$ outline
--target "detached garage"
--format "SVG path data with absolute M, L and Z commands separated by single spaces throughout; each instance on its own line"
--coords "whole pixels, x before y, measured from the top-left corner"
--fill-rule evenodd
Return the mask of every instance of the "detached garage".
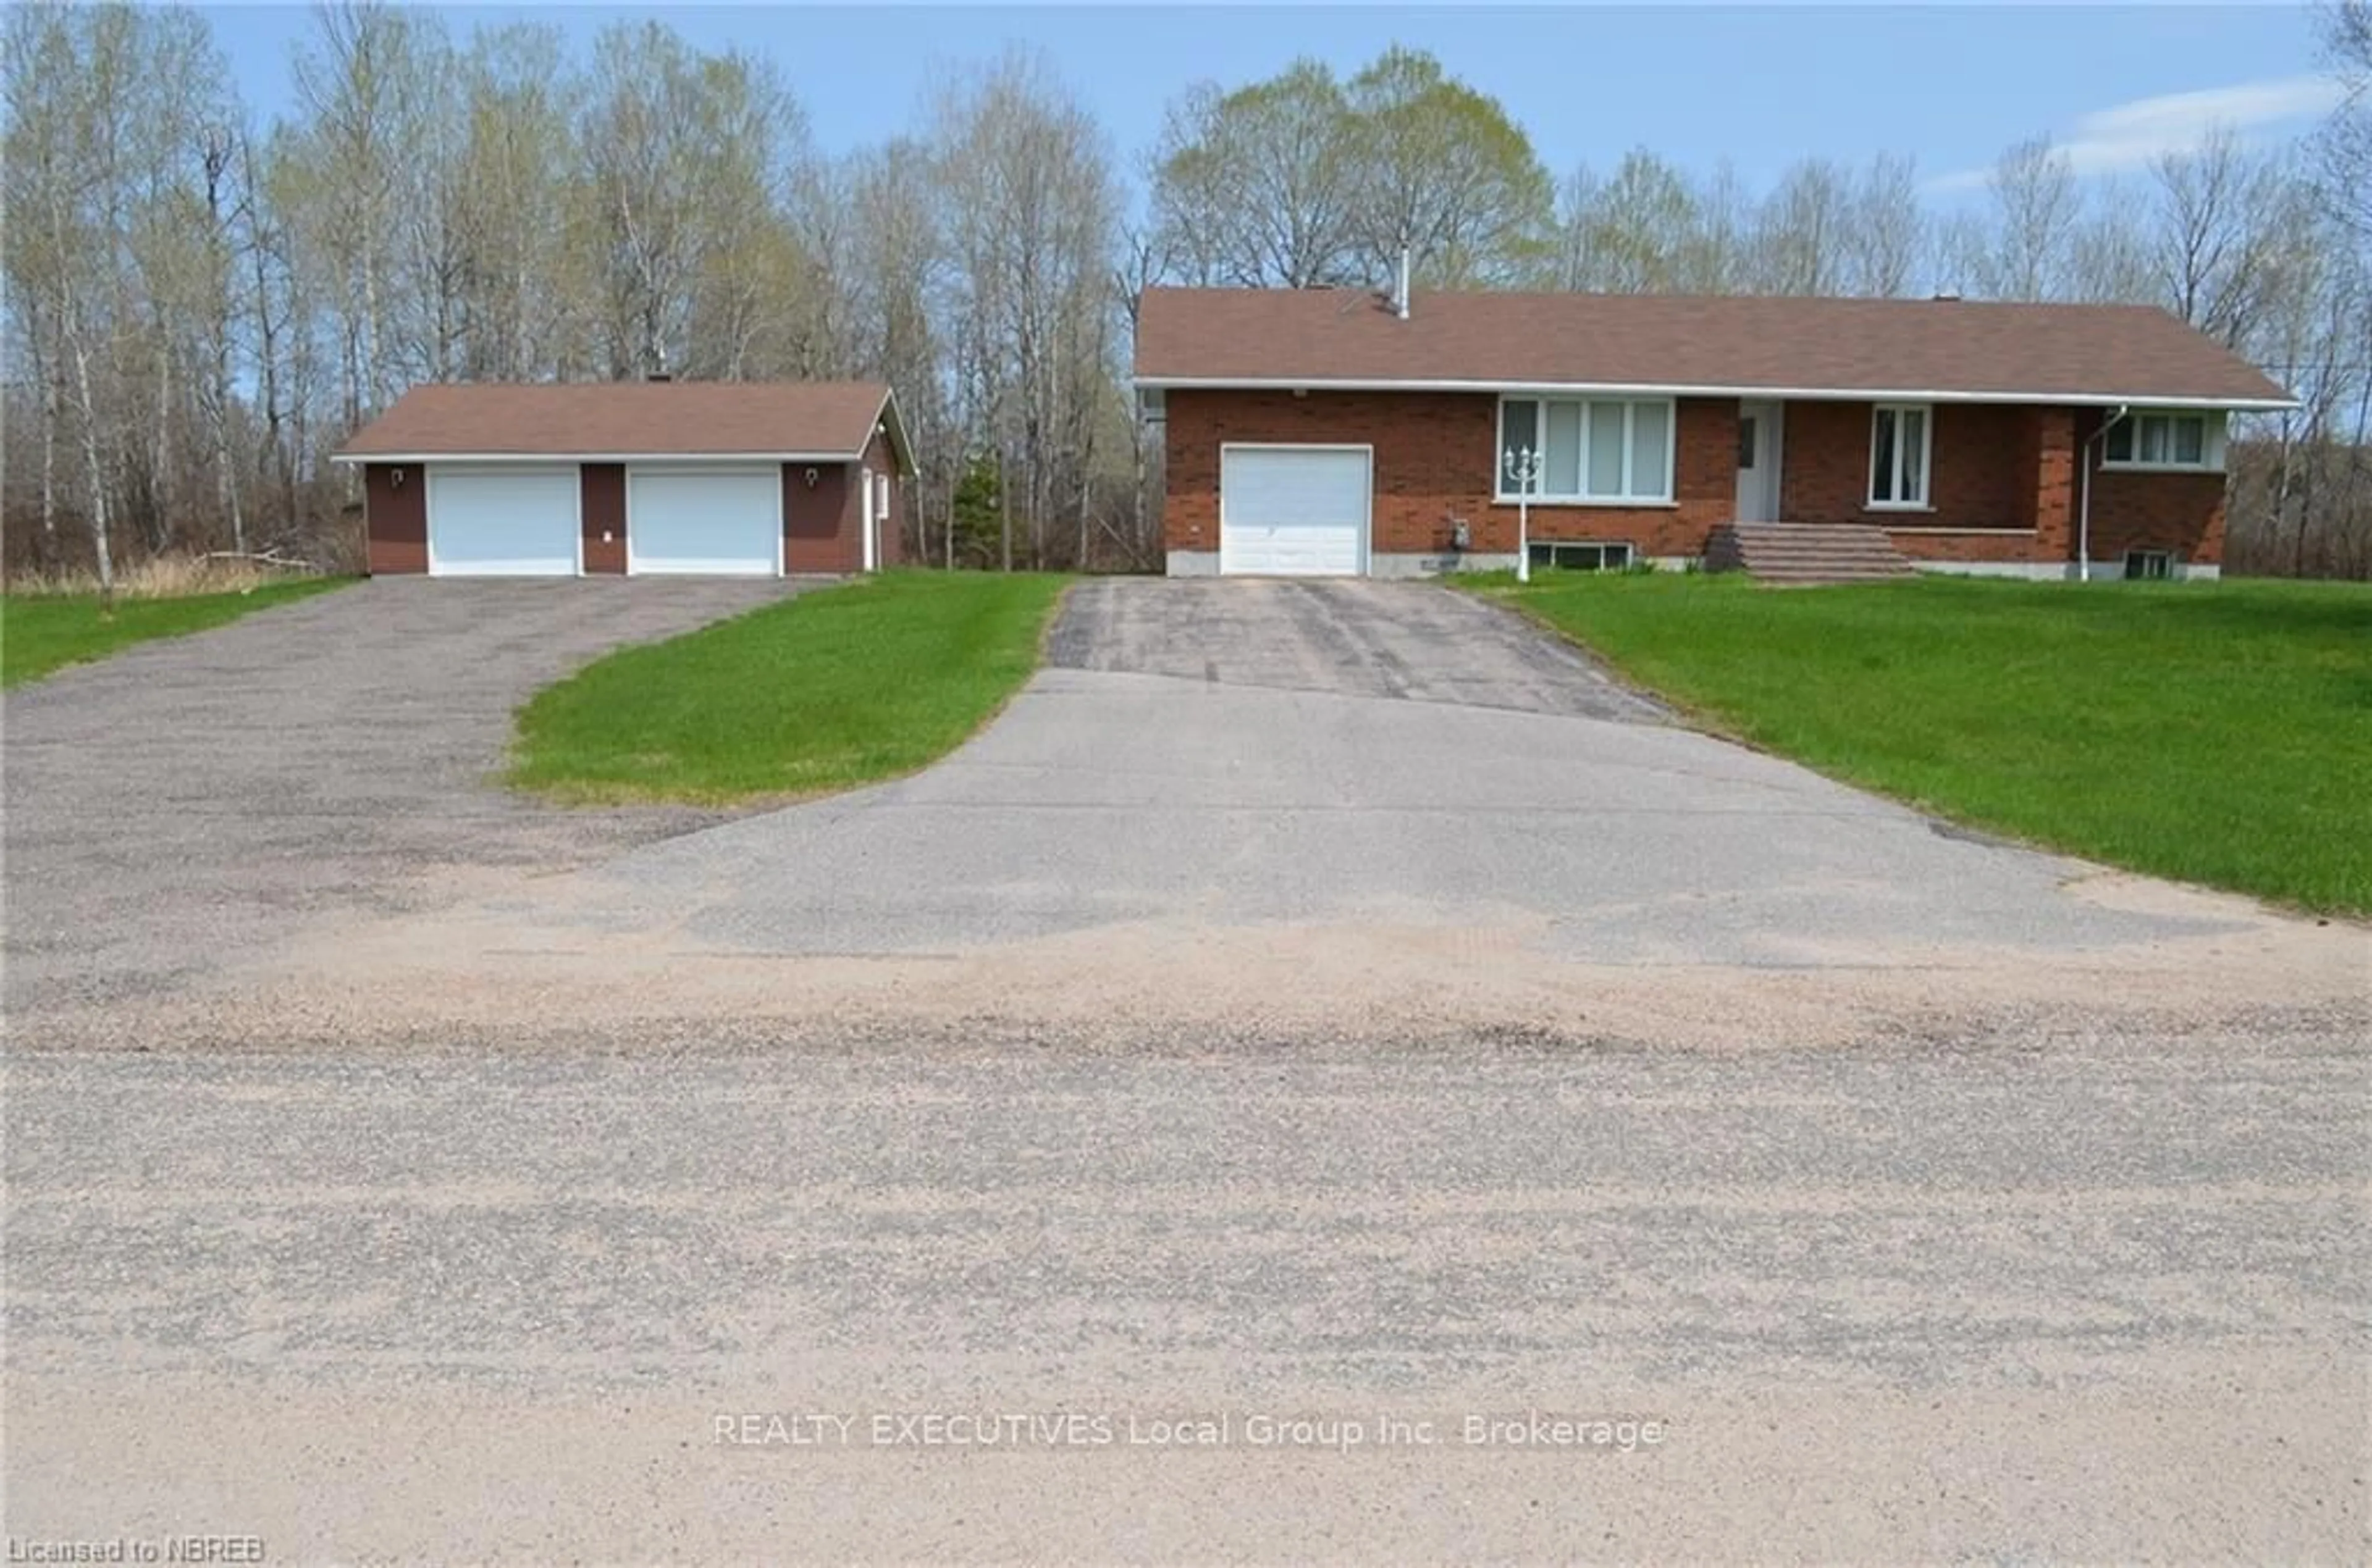
M 596 384 L 455 384 L 418 387 L 355 435 L 336 457 L 364 470 L 367 569 L 373 574 L 423 574 L 440 576 L 765 575 L 866 572 L 899 561 L 913 458 L 890 389 L 876 383 L 644 383 Z

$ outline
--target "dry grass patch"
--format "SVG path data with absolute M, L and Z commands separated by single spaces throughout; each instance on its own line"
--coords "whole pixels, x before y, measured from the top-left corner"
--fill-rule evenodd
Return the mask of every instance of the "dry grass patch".
M 225 557 L 173 553 L 128 563 L 115 572 L 115 596 L 122 600 L 178 599 L 221 594 L 242 594 L 287 582 L 315 580 L 322 574 L 265 563 L 252 557 Z M 96 571 L 83 567 L 44 569 L 10 574 L 5 587 L 9 596 L 29 598 L 98 598 L 101 588 Z

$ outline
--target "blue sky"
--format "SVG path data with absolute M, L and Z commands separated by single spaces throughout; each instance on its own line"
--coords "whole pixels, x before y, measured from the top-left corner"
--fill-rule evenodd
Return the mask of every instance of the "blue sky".
M 1913 154 L 1939 201 L 1959 200 L 2007 143 L 2046 132 L 2072 148 L 2086 173 L 2128 168 L 2220 119 L 2258 138 L 2285 137 L 2311 125 L 2331 99 L 2318 72 L 2311 12 L 2299 6 L 1891 6 L 1655 7 L 913 7 L 671 6 L 643 10 L 571 6 L 442 8 L 457 35 L 481 21 L 531 17 L 555 21 L 581 42 L 612 21 L 659 16 L 702 48 L 735 45 L 773 58 L 808 112 L 819 145 L 838 152 L 913 128 L 928 86 L 947 70 L 1017 42 L 1041 49 L 1101 120 L 1124 167 L 1133 171 L 1158 132 L 1164 101 L 1198 78 L 1236 85 L 1274 73 L 1298 54 L 1318 55 L 1347 75 L 1395 41 L 1435 52 L 1452 73 L 1503 101 L 1559 180 L 1583 160 L 1606 168 L 1634 145 L 1701 170 L 1727 157 L 1754 189 L 1799 156 L 1860 161 L 1881 150 Z M 207 12 L 249 102 L 268 114 L 286 110 L 289 49 L 311 26 L 305 7 L 215 6 Z

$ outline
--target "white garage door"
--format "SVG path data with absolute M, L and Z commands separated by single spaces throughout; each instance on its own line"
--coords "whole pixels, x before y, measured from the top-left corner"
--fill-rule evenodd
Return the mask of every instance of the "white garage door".
M 1365 571 L 1369 516 L 1371 456 L 1367 449 L 1334 447 L 1223 447 L 1221 465 L 1220 572 L 1227 575 L 1358 575 Z
M 430 573 L 436 575 L 574 575 L 578 572 L 579 480 L 576 467 L 460 467 L 431 464 L 426 470 Z
M 629 470 L 626 506 L 630 574 L 730 575 L 773 575 L 781 571 L 781 470 L 772 466 L 761 469 L 648 469 Z

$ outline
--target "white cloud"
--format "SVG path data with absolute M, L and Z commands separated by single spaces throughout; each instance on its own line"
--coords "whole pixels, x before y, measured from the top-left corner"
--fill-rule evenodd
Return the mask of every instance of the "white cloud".
M 2219 125 L 2238 133 L 2325 114 L 2346 97 L 2344 85 L 2329 75 L 2305 75 L 2145 98 L 2082 115 L 2052 142 L 2079 177 L 2141 168 L 2161 154 L 2192 148 Z M 1991 168 L 1958 171 L 1928 181 L 1928 189 L 1938 192 L 1980 188 L 1991 178 Z

